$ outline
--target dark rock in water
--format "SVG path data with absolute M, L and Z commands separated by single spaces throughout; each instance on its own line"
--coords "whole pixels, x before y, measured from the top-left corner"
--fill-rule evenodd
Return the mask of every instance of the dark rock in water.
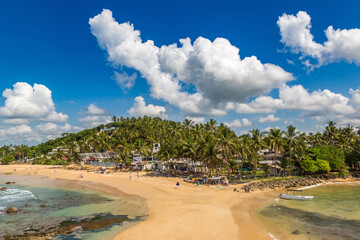
M 4 184 L 15 184 L 15 182 L 7 182 Z
M 5 212 L 9 214 L 12 213 L 17 213 L 19 210 L 17 208 L 13 207 L 9 207 Z
M 42 204 L 39 206 L 44 208 L 48 206 L 45 204 Z
M 8 188 L 5 187 L 0 187 L 0 191 L 4 191 Z
M 292 232 L 292 234 L 297 235 L 301 234 L 300 233 L 300 231 L 296 230 Z
M 95 229 L 103 228 L 113 224 L 121 223 L 124 221 L 128 220 L 127 216 L 121 215 L 113 215 L 109 214 L 105 215 L 100 214 L 95 216 L 91 218 L 78 221 L 69 220 L 61 222 L 59 226 L 39 230 L 29 228 L 31 229 L 26 230 L 23 234 L 17 235 L 9 235 L 5 236 L 5 240 L 19 240 L 24 239 L 22 240 L 39 239 L 52 239 L 52 235 L 61 235 L 72 234 L 77 233 L 83 231 L 87 231 Z
M 32 205 L 28 204 L 25 204 L 25 207 L 30 207 Z
M 83 230 L 82 226 L 77 226 L 75 227 L 70 230 L 71 233 L 75 232 L 79 232 Z

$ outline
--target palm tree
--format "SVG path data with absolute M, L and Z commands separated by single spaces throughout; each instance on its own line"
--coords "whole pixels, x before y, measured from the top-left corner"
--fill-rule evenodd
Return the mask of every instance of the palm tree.
M 310 133 L 309 136 L 309 142 L 311 146 L 316 147 L 323 145 L 324 141 L 322 136 L 321 133 L 316 133 L 314 134 Z
M 253 145 L 253 149 L 254 161 L 254 170 L 253 168 L 254 175 L 255 180 L 256 178 L 257 167 L 259 151 L 265 148 L 266 146 L 264 141 L 264 137 L 265 133 L 260 131 L 259 129 L 254 129 L 250 131 Z
M 230 172 L 229 157 L 232 156 L 235 148 L 235 144 L 237 140 L 237 137 L 235 133 L 229 128 L 223 124 L 221 124 L 217 130 L 218 130 L 217 137 L 218 143 L 221 149 L 224 162 L 228 165 L 228 177 L 229 179 Z
M 339 131 L 335 126 L 336 123 L 332 122 L 334 121 L 329 121 L 329 122 L 326 128 L 325 129 L 324 134 L 324 138 L 326 142 L 332 146 L 334 146 L 336 142 L 338 139 L 339 135 Z
M 213 169 L 216 168 L 217 165 L 221 159 L 220 160 L 219 156 L 221 153 L 220 149 L 213 143 L 208 143 L 205 147 L 203 152 L 204 162 L 208 164 L 210 167 L 210 176 L 214 175 L 213 173 Z
M 285 137 L 287 145 L 287 147 L 289 151 L 289 164 L 291 167 L 292 163 L 292 153 L 295 148 L 299 145 L 299 142 L 297 136 L 299 135 L 295 127 L 291 125 L 287 127 L 287 132 L 285 132 Z
M 285 151 L 284 150 L 285 142 L 283 136 L 284 132 L 279 129 L 275 128 L 276 129 L 270 129 L 270 131 L 267 137 L 268 144 L 271 150 L 275 153 L 275 157 L 272 159 L 274 159 L 273 164 L 275 164 L 275 168 L 277 164 L 276 154 L 280 154 Z
M 144 156 L 149 157 L 151 148 L 145 144 L 144 140 L 140 138 L 136 139 L 136 140 L 134 144 L 134 148 L 136 152 Z
M 212 132 L 216 130 L 217 121 L 213 119 L 210 119 L 205 125 L 206 130 L 210 131 L 211 132 Z
M 238 143 L 238 149 L 237 147 L 238 152 L 241 157 L 240 176 L 240 180 L 242 179 L 243 171 L 243 166 L 244 162 L 248 160 L 248 158 L 251 154 L 253 151 L 252 146 L 252 139 L 251 139 L 249 134 L 245 134 L 247 135 L 243 135 L 240 137 L 240 141 Z
M 123 163 L 127 162 L 129 156 L 131 152 L 131 147 L 127 142 L 123 141 L 124 142 L 120 142 L 116 148 L 116 150 L 119 154 L 120 158 Z
M 352 126 L 348 125 L 348 126 L 342 129 L 341 128 L 340 141 L 342 142 L 342 146 L 343 150 L 347 150 L 351 149 L 353 144 L 356 139 L 356 135 Z

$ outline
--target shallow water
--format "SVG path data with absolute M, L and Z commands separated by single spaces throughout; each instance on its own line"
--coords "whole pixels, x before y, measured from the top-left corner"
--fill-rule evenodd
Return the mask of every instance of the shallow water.
M 78 221 L 100 215 L 123 215 L 128 217 L 126 221 L 120 224 L 115 224 L 108 227 L 70 235 L 62 236 L 54 236 L 53 239 L 111 239 L 120 231 L 127 227 L 145 219 L 146 215 L 146 210 L 142 203 L 138 202 L 124 194 L 109 195 L 98 191 L 88 187 L 90 183 L 85 183 L 77 181 L 69 181 L 49 179 L 42 177 L 11 175 L 0 175 L 0 187 L 7 187 L 8 189 L 4 191 L 0 191 L 0 210 L 5 210 L 10 207 L 15 207 L 24 211 L 13 214 L 0 213 L 0 239 L 5 235 L 19 234 L 30 229 L 46 229 L 52 226 L 59 225 L 62 221 L 69 220 Z M 16 183 L 6 185 L 3 183 L 11 181 Z M 43 203 L 47 207 L 40 207 Z M 26 209 L 30 213 L 24 213 Z M 31 206 L 25 207 L 26 203 Z
M 340 183 L 336 184 L 327 184 L 303 190 L 304 195 L 311 195 L 315 197 L 312 201 L 300 201 L 277 199 L 272 205 L 265 206 L 258 211 L 257 216 L 258 220 L 264 224 L 268 231 L 278 239 L 354 239 L 360 239 L 359 235 L 360 223 L 360 183 Z

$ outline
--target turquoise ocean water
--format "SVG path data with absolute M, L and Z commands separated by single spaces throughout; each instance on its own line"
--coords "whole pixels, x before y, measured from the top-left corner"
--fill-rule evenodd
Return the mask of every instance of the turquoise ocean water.
M 67 220 L 78 221 L 85 219 L 90 219 L 97 216 L 121 215 L 128 218 L 125 222 L 98 229 L 85 232 L 80 231 L 73 234 L 61 236 L 54 236 L 53 239 L 112 239 L 117 233 L 125 228 L 145 219 L 146 215 L 146 210 L 143 203 L 137 201 L 132 197 L 128 197 L 124 194 L 116 194 L 112 195 L 106 194 L 88 187 L 88 185 L 82 182 L 57 180 L 39 177 L 11 175 L 4 175 L 0 174 L 0 187 L 7 187 L 8 189 L 4 191 L 0 191 L 0 211 L 3 211 L 10 207 L 15 207 L 24 211 L 14 214 L 0 213 L 0 240 L 4 235 L 11 234 L 17 234 L 35 229 L 40 229 L 58 225 L 60 223 Z M 16 183 L 7 185 L 3 183 L 11 181 Z M 40 207 L 43 203 L 47 207 Z M 30 213 L 23 213 L 26 209 Z M 25 207 L 26 203 L 31 206 Z
M 310 195 L 316 197 L 312 200 L 308 201 L 298 201 L 292 200 L 274 199 L 274 203 L 270 205 L 262 207 L 257 214 L 258 219 L 276 239 L 309 239 L 338 240 L 343 239 L 356 240 L 360 239 L 360 182 L 354 182 L 352 183 L 339 183 L 327 184 L 311 188 L 303 189 L 304 195 Z

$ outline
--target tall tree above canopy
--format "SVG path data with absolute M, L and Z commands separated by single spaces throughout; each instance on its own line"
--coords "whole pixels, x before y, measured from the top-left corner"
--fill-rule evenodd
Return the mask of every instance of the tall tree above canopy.
M 250 131 L 252 140 L 253 147 L 254 163 L 253 171 L 254 173 L 254 178 L 256 179 L 257 166 L 259 155 L 260 150 L 264 149 L 266 146 L 264 139 L 265 133 L 260 131 L 259 129 L 254 129 Z

